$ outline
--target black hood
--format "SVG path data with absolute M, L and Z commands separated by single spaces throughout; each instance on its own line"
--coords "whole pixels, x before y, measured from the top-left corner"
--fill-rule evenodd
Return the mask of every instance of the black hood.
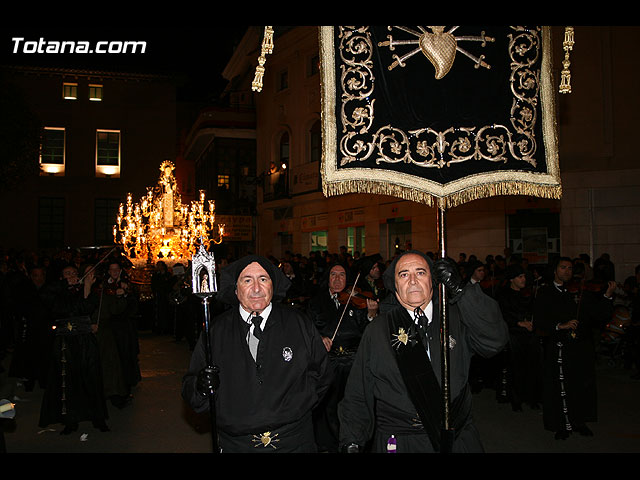
M 382 260 L 381 254 L 374 254 L 372 255 L 362 257 L 356 261 L 354 265 L 357 270 L 361 273 L 361 277 L 365 278 L 376 263 Z
M 475 271 L 477 269 L 484 266 L 482 262 L 478 260 L 468 262 L 465 266 L 465 273 L 467 277 L 471 277 Z
M 432 281 L 432 288 L 433 292 L 437 292 L 437 284 L 434 277 L 434 270 L 433 268 L 434 264 L 430 257 L 418 250 L 410 250 L 404 252 L 396 257 L 385 270 L 383 274 L 384 287 L 390 292 L 396 293 L 395 282 L 395 268 L 399 259 L 408 254 L 416 254 L 426 259 L 430 270 Z
M 522 274 L 526 273 L 523 267 L 522 266 L 515 264 L 511 264 L 513 265 L 508 266 L 505 272 L 505 279 L 510 280 Z
M 319 282 L 320 289 L 328 289 L 329 283 L 330 273 L 333 267 L 338 266 L 343 267 L 346 273 L 346 286 L 351 286 L 354 281 L 354 276 L 352 271 L 346 263 L 338 262 L 327 266 Z
M 241 272 L 250 264 L 255 262 L 261 265 L 268 274 L 272 281 L 273 285 L 273 296 L 272 301 L 276 301 L 285 298 L 287 290 L 290 288 L 291 282 L 278 267 L 266 258 L 259 255 L 248 255 L 224 267 L 221 271 L 219 297 L 222 302 L 232 305 L 236 305 L 239 303 L 235 293 L 237 280 Z

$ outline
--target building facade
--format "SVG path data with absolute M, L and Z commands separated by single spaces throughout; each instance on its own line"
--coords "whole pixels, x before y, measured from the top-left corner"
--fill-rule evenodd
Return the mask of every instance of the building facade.
M 228 107 L 222 108 L 214 107 L 203 110 L 188 135 L 184 155 L 185 165 L 192 165 L 194 169 L 195 190 L 205 190 L 208 198 L 215 200 L 216 222 L 226 225 L 222 244 L 212 247 L 216 258 L 237 258 L 254 251 L 256 208 L 256 144 L 255 113 L 252 105 L 232 102 Z
M 502 255 L 505 248 L 529 258 L 531 263 L 545 263 L 559 254 L 574 257 L 586 252 L 593 260 L 607 252 L 615 264 L 618 281 L 624 279 L 640 261 L 640 220 L 638 216 L 640 173 L 635 161 L 632 122 L 640 97 L 630 82 L 637 77 L 638 55 L 631 46 L 639 27 L 576 27 L 576 44 L 571 54 L 572 94 L 556 95 L 557 117 L 563 196 L 560 201 L 521 196 L 505 196 L 473 201 L 447 211 L 447 253 L 455 259 L 462 252 L 484 259 L 486 255 Z M 314 26 L 276 28 L 274 52 L 267 56 L 262 92 L 255 93 L 258 189 L 257 193 L 256 250 L 279 258 L 287 251 L 305 255 L 312 250 L 338 251 L 341 246 L 362 254 L 380 253 L 385 259 L 409 245 L 424 251 L 437 251 L 436 213 L 433 207 L 379 195 L 349 194 L 326 198 L 321 191 L 319 142 L 321 101 L 318 55 L 318 28 Z M 559 80 L 562 56 L 563 27 L 553 27 L 554 78 Z M 250 68 L 255 69 L 261 38 L 253 33 L 253 63 Z M 237 55 L 247 56 L 246 50 Z
M 104 246 L 113 244 L 113 230 L 120 202 L 125 202 L 129 192 L 137 199 L 144 195 L 146 186 L 154 186 L 160 175 L 159 166 L 165 160 L 176 159 L 176 88 L 174 79 L 159 75 L 57 68 L 19 67 L 3 67 L 3 80 L 11 83 L 25 101 L 23 108 L 30 110 L 39 123 L 39 158 L 34 159 L 39 165 L 39 172 L 21 179 L 15 187 L 0 192 L 4 228 L 0 229 L 0 243 L 3 247 L 39 251 L 64 247 Z

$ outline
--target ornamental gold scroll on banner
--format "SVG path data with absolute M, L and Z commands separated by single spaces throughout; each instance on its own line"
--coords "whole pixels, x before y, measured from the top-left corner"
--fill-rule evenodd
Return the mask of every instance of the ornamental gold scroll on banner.
M 549 27 L 441 27 L 319 26 L 322 92 L 323 155 L 321 169 L 323 191 L 326 196 L 354 193 L 383 194 L 448 209 L 475 199 L 501 195 L 523 195 L 559 199 L 561 195 L 551 58 L 551 32 Z

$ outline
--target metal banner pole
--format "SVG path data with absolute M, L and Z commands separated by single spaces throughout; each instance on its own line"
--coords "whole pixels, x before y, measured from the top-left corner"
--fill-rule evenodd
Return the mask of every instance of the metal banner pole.
M 213 253 L 208 253 L 201 243 L 198 251 L 192 260 L 192 290 L 194 294 L 201 298 L 204 310 L 203 331 L 203 344 L 205 352 L 207 367 L 216 371 L 218 367 L 213 364 L 213 358 L 211 349 L 210 324 L 210 315 L 209 306 L 210 298 L 216 294 L 217 290 L 215 271 L 215 262 Z M 215 402 L 215 391 L 212 390 L 208 396 L 211 425 L 211 432 L 213 453 L 220 453 L 218 443 Z
M 209 308 L 210 296 L 202 297 L 202 302 L 204 309 L 203 332 L 203 343 L 205 350 L 205 355 L 208 368 L 214 369 L 210 343 L 210 312 Z M 218 445 L 217 436 L 216 410 L 215 405 L 215 392 L 212 391 L 208 397 L 211 427 L 212 445 L 213 453 L 219 453 L 219 449 Z
M 441 448 L 441 453 L 450 453 L 452 448 L 454 433 L 450 426 L 450 387 L 449 354 L 448 311 L 446 286 L 442 282 L 439 286 L 439 291 L 441 335 L 441 370 L 442 410 L 443 418 Z M 437 227 L 439 250 L 439 258 L 446 259 L 446 211 L 444 207 L 440 205 L 437 209 Z

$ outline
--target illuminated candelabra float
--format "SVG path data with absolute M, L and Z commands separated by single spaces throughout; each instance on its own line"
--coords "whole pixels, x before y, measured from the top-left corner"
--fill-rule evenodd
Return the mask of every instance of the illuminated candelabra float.
M 113 228 L 114 243 L 122 247 L 124 253 L 138 271 L 151 269 L 159 261 L 163 261 L 169 266 L 179 262 L 186 266 L 201 244 L 207 251 L 212 244 L 220 244 L 223 240 L 225 224 L 216 224 L 214 200 L 205 200 L 205 192 L 200 190 L 199 199 L 183 205 L 173 173 L 175 167 L 171 161 L 165 160 L 160 166 L 160 177 L 155 187 L 147 187 L 147 194 L 138 201 L 134 203 L 131 193 L 127 197 L 126 204 L 120 204 L 117 223 Z

